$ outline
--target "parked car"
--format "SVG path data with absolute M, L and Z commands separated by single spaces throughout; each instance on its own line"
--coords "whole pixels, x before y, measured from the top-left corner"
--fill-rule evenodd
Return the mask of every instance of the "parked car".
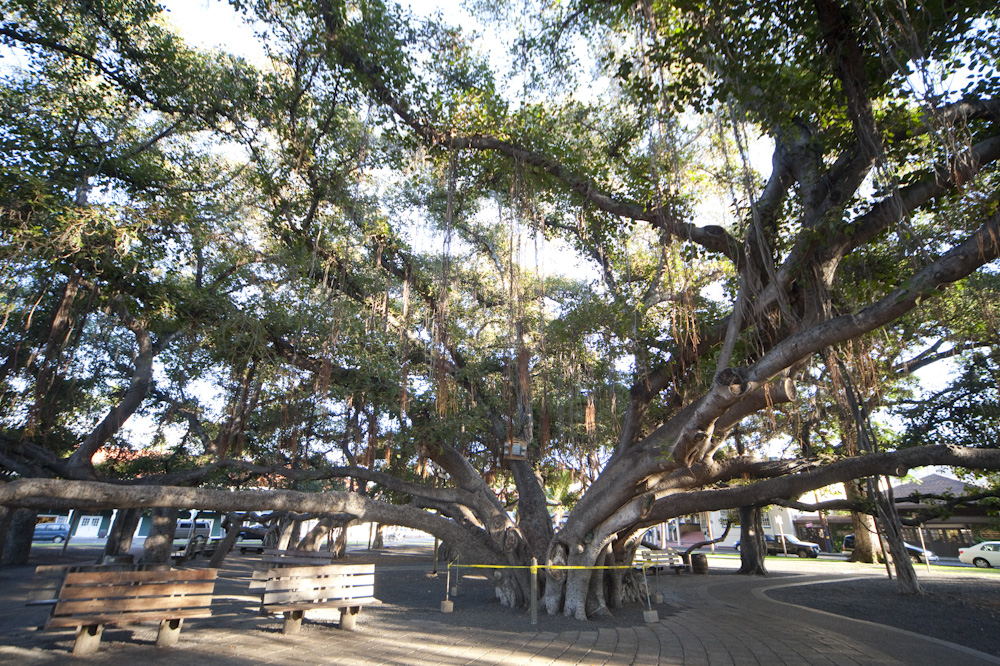
M 35 526 L 32 541 L 51 541 L 59 544 L 69 538 L 70 526 L 68 523 L 40 523 Z
M 237 539 L 241 541 L 247 539 L 258 539 L 263 540 L 268 530 L 267 526 L 260 523 L 249 523 L 242 526 Z
M 1000 541 L 986 541 L 967 548 L 959 548 L 959 560 L 964 563 L 973 564 L 978 567 L 983 568 L 1000 567 Z
M 765 535 L 766 546 L 768 555 L 784 554 L 787 550 L 787 554 L 795 554 L 800 557 L 804 558 L 809 557 L 814 558 L 818 557 L 820 551 L 820 547 L 817 543 L 803 541 L 791 535 L 777 536 Z M 733 545 L 738 552 L 740 548 L 740 540 Z M 784 538 L 784 545 L 780 539 Z
M 904 542 L 904 545 L 912 560 L 917 563 L 933 563 L 938 561 L 938 556 L 929 550 L 921 549 L 920 547 Z M 842 550 L 843 554 L 850 554 L 854 548 L 854 535 L 849 533 L 844 539 Z
M 186 539 L 190 536 L 199 536 L 207 538 L 211 536 L 212 528 L 212 521 L 207 519 L 196 519 L 194 533 L 191 534 L 191 519 L 178 519 L 175 532 L 175 539 Z

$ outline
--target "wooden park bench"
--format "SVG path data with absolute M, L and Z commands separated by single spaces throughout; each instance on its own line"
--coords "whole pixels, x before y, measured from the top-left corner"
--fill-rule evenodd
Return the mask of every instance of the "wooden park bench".
M 661 551 L 643 550 L 638 553 L 635 560 L 635 564 L 644 568 L 651 569 L 655 571 L 665 568 L 673 569 L 676 574 L 680 574 L 687 567 L 682 558 L 676 551 L 667 549 Z
M 315 566 L 332 564 L 334 559 L 332 551 L 314 551 L 265 549 L 260 560 L 252 573 L 249 591 L 256 591 L 263 590 L 270 570 L 274 568 L 293 566 Z
M 165 647 L 176 645 L 184 618 L 211 617 L 211 604 L 217 572 L 213 569 L 183 570 L 133 566 L 127 569 L 122 565 L 114 566 L 68 567 L 62 573 L 58 591 L 49 599 L 45 599 L 45 585 L 38 585 L 29 598 L 29 604 L 51 603 L 53 611 L 44 626 L 45 630 L 72 627 L 77 629 L 73 655 L 86 656 L 98 652 L 104 625 L 116 625 L 150 621 L 160 621 L 156 646 Z M 58 571 L 53 574 L 52 578 L 59 579 Z
M 333 564 L 321 566 L 294 566 L 274 567 L 267 571 L 262 608 L 267 613 L 284 613 L 283 634 L 299 634 L 304 614 L 307 610 L 322 608 L 340 608 L 340 629 L 353 630 L 362 606 L 382 604 L 380 600 L 374 598 L 374 564 Z

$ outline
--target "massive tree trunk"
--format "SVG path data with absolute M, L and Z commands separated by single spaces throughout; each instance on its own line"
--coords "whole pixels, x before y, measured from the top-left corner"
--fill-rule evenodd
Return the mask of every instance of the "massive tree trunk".
M 131 548 L 134 535 L 142 515 L 142 510 L 135 508 L 131 508 L 117 511 L 116 517 L 107 537 L 103 554 L 98 563 L 105 557 L 128 555 Z
M 227 516 L 228 520 L 228 525 L 226 529 L 226 535 L 218 545 L 209 562 L 209 567 L 213 568 L 217 568 L 221 567 L 227 556 L 232 550 L 238 538 L 242 528 L 244 520 L 244 514 L 239 514 L 231 511 Z
M 27 564 L 30 554 L 34 530 L 37 520 L 37 509 L 21 508 L 9 512 L 8 517 L 0 516 L 0 520 L 6 523 L 5 533 L 0 533 L 4 537 L 0 543 L 2 550 L 0 554 L 0 565 L 22 565 Z
M 741 566 L 737 573 L 748 575 L 768 575 L 765 562 L 767 551 L 762 518 L 762 508 L 758 505 L 739 507 L 740 525 L 741 529 L 740 546 Z
M 347 553 L 348 533 L 349 522 L 340 526 L 336 530 L 332 551 L 335 558 L 341 558 L 345 557 Z
M 318 521 L 316 525 L 298 542 L 296 549 L 310 551 L 318 551 L 322 549 L 323 542 L 328 536 L 330 532 L 336 525 L 336 521 L 332 518 L 328 517 L 324 517 Z
M 880 541 L 877 535 L 877 528 L 874 518 L 870 514 L 852 511 L 851 516 L 854 529 L 854 549 L 849 557 L 849 561 L 863 563 L 877 563 L 883 556 Z M 851 481 L 843 484 L 848 501 L 860 502 L 865 500 L 865 494 L 860 490 L 855 482 Z
M 139 562 L 145 564 L 159 564 L 168 563 L 173 550 L 173 545 L 179 512 L 177 508 L 162 508 L 158 507 L 151 510 L 151 526 L 144 543 L 143 553 L 140 557 Z

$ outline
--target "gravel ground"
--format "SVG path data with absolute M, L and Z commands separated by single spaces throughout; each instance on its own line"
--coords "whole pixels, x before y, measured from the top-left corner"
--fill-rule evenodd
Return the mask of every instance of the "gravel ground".
M 936 568 L 932 574 L 918 575 L 925 594 L 921 596 L 900 595 L 896 582 L 883 577 L 780 588 L 766 591 L 769 598 L 857 619 L 880 623 L 967 646 L 1000 657 L 1000 571 L 973 572 L 963 569 L 953 569 L 946 572 Z

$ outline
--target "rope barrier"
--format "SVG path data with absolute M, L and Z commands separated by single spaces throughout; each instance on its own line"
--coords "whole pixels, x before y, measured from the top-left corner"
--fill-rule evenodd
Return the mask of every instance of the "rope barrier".
M 624 569 L 644 569 L 664 566 L 661 564 L 643 561 L 644 562 L 638 562 L 633 565 L 604 565 L 598 566 L 562 565 L 551 565 L 539 564 L 534 566 L 530 565 L 499 565 L 477 564 L 459 564 L 449 563 L 447 568 L 472 568 L 495 569 L 538 569 L 561 570 L 601 570 Z

